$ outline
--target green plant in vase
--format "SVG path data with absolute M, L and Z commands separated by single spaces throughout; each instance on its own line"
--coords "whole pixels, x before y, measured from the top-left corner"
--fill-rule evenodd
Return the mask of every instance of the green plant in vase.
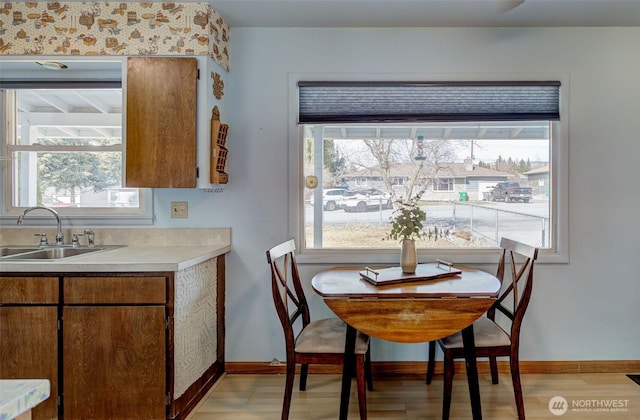
M 417 257 L 415 239 L 420 239 L 423 235 L 424 223 L 426 220 L 426 212 L 420 208 L 419 203 L 422 194 L 418 194 L 406 201 L 401 199 L 395 202 L 396 206 L 391 219 L 391 230 L 387 238 L 401 241 L 402 246 L 401 257 L 401 265 L 403 273 L 414 273 L 417 265 Z
M 422 210 L 418 203 L 421 198 L 421 193 L 406 201 L 401 199 L 395 202 L 396 206 L 391 219 L 391 231 L 388 235 L 388 239 L 401 240 L 413 240 L 422 238 L 424 226 L 423 222 L 426 222 L 426 212 Z

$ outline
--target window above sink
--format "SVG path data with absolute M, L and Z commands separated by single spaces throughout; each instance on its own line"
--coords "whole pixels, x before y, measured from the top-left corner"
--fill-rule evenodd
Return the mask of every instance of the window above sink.
M 90 60 L 74 57 L 62 57 L 67 70 L 49 70 L 32 60 L 4 60 L 0 65 L 0 96 L 3 125 L 1 158 L 5 162 L 2 177 L 8 181 L 1 186 L 4 205 L 2 209 L 2 222 L 11 223 L 23 208 L 37 205 L 53 207 L 65 218 L 81 218 L 93 225 L 124 224 L 151 224 L 151 190 L 123 187 L 122 178 L 124 157 L 123 118 L 123 59 L 119 57 Z M 60 61 L 61 57 L 54 58 L 38 57 L 38 62 Z

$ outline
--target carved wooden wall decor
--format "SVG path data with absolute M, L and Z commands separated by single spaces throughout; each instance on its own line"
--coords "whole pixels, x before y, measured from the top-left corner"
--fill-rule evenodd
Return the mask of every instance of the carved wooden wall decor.
M 225 146 L 227 134 L 229 126 L 220 122 L 220 115 L 218 107 L 214 106 L 211 119 L 211 152 L 210 175 L 210 182 L 214 184 L 224 184 L 228 183 L 228 175 L 225 170 L 228 149 Z
M 211 76 L 213 80 L 213 92 L 216 99 L 220 100 L 224 94 L 224 83 L 221 77 L 221 75 L 215 72 L 211 72 Z

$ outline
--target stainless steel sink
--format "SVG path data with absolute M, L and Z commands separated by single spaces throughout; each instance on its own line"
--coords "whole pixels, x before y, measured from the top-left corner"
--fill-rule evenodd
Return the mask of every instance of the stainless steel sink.
M 88 247 L 84 247 L 52 246 L 53 247 L 37 248 L 23 248 L 19 251 L 19 247 L 3 247 L 0 249 L 6 249 L 8 253 L 0 255 L 0 261 L 5 261 L 9 260 L 13 261 L 20 260 L 54 260 L 97 252 L 105 250 L 118 248 L 120 246 Z
M 3 246 L 1 247 L 0 248 L 0 257 L 10 256 L 12 255 L 39 250 L 39 248 L 30 247 L 10 246 Z

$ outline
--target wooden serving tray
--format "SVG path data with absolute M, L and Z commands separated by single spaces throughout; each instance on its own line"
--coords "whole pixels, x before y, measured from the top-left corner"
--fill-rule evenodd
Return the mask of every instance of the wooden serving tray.
M 427 263 L 423 264 L 418 264 L 415 273 L 408 274 L 403 273 L 401 267 L 393 267 L 376 270 L 368 269 L 359 272 L 363 279 L 376 286 L 416 281 L 423 281 L 456 276 L 460 274 L 461 270 L 452 267 L 445 264 L 433 263 Z

